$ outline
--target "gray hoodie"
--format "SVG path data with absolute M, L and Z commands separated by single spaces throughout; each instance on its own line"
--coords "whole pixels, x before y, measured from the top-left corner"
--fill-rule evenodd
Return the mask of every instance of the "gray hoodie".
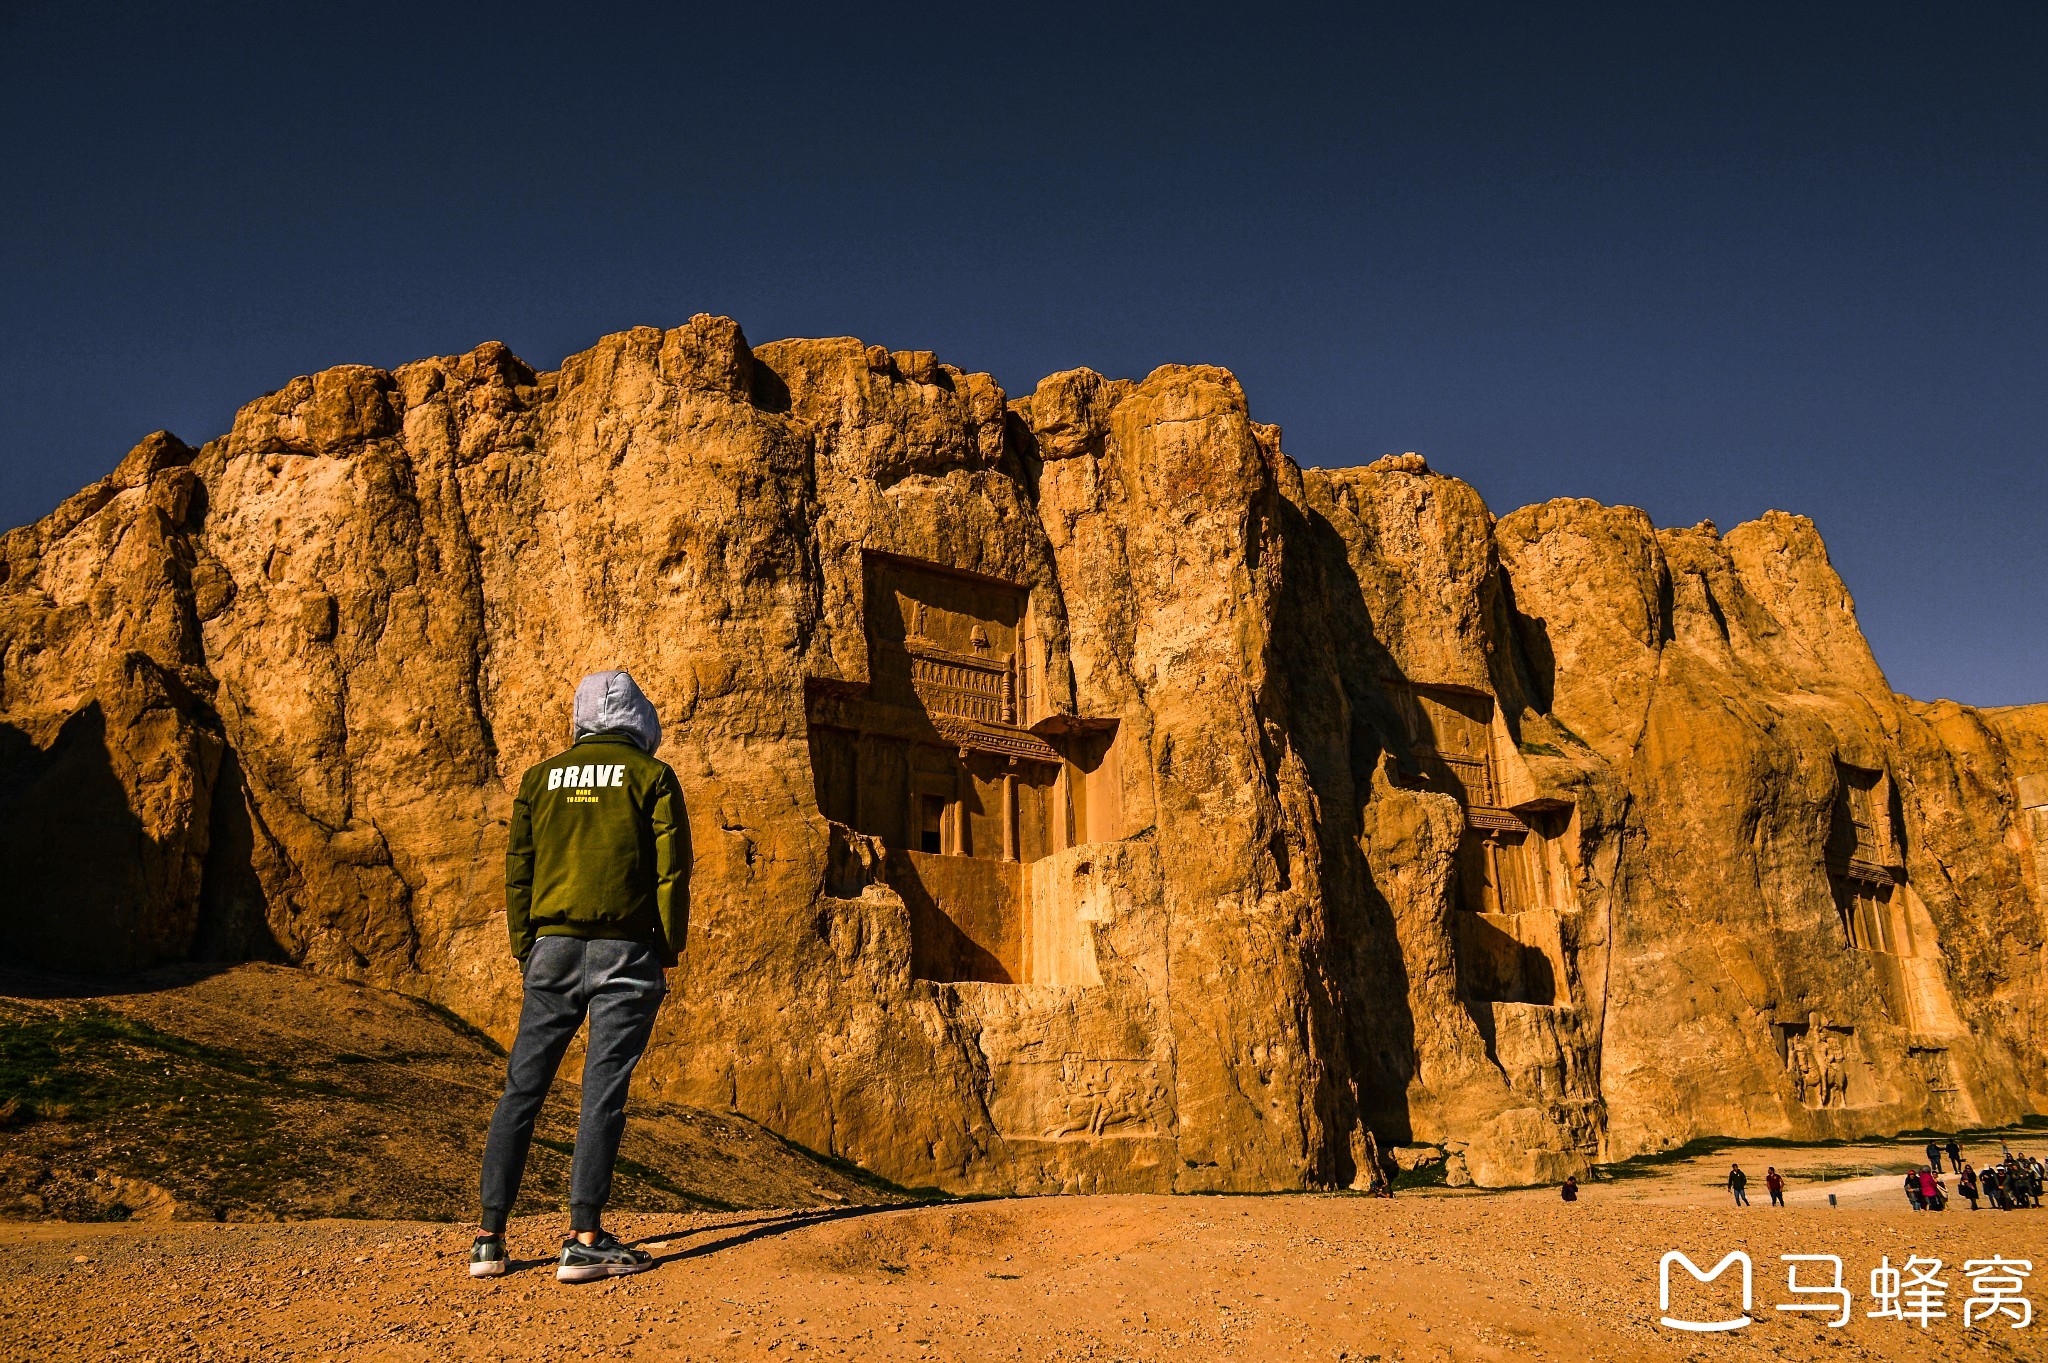
M 583 678 L 576 690 L 573 707 L 572 742 L 592 734 L 612 732 L 626 735 L 647 754 L 653 755 L 661 743 L 661 726 L 654 707 L 627 671 L 615 670 L 593 673 Z

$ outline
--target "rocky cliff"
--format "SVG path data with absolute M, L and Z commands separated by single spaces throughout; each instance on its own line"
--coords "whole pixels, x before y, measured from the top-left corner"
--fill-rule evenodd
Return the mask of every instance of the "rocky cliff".
M 2048 868 L 2048 708 L 1984 712 L 1892 693 L 1810 521 L 1777 512 L 1735 529 L 1658 530 L 1638 511 L 1564 499 L 1494 518 L 1475 490 L 1409 454 L 1334 472 L 1296 467 L 1227 371 L 1170 366 L 1134 383 L 1073 370 L 1012 401 L 986 376 L 847 339 L 749 345 L 732 321 L 702 316 L 673 331 L 631 330 L 539 374 L 496 345 L 387 372 L 351 366 L 300 379 L 242 409 L 229 433 L 196 449 L 159 433 L 44 520 L 0 540 L 0 932 L 43 967 L 103 971 L 187 956 L 275 959 L 432 999 L 504 1038 L 518 1011 L 500 887 L 510 795 L 523 768 L 565 743 L 569 692 L 585 671 L 629 666 L 658 704 L 691 811 L 693 939 L 643 1072 L 660 1097 L 743 1112 L 792 1140 L 911 1184 L 1012 1191 L 1298 1188 L 1351 1183 L 1369 1144 L 1442 1146 L 1454 1180 L 1514 1184 L 1712 1134 L 1814 1137 L 1997 1122 L 2048 1108 L 2043 884 Z

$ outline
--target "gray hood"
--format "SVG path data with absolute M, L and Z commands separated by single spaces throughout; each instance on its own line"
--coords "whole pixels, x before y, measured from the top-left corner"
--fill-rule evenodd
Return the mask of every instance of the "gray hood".
M 628 672 L 616 670 L 593 673 L 582 679 L 574 695 L 572 741 L 597 733 L 614 732 L 626 734 L 647 754 L 652 755 L 658 749 L 662 735 L 661 726 L 654 707 Z

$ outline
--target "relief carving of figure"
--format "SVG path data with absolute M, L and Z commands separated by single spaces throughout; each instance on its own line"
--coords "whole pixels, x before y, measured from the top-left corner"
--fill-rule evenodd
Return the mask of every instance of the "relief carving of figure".
M 1816 1013 L 1805 1032 L 1791 1032 L 1786 1038 L 1785 1062 L 1797 1102 L 1816 1107 L 1839 1106 L 1846 1102 L 1846 1073 L 1836 1036 L 1828 1030 L 1824 1016 Z
M 1062 1091 L 1053 1123 L 1046 1131 L 1047 1138 L 1055 1138 L 1083 1131 L 1093 1132 L 1097 1112 L 1108 1089 L 1106 1066 L 1091 1064 L 1076 1055 L 1067 1055 L 1061 1062 Z
M 1846 1074 L 1837 1042 L 1833 1035 L 1824 1033 L 1820 1044 L 1822 1055 L 1821 1100 L 1822 1106 L 1846 1106 Z
M 1804 1034 L 1792 1033 L 1786 1038 L 1786 1066 L 1792 1082 L 1796 1099 L 1802 1103 L 1825 1108 L 1847 1106 L 1847 1072 L 1840 1038 L 1830 1026 L 1826 1014 L 1816 1009 L 1810 1013 Z
M 1163 1104 L 1166 1089 L 1155 1067 L 1147 1065 L 1142 1071 L 1127 1071 L 1115 1077 L 1093 1127 L 1093 1133 L 1099 1135 L 1108 1127 L 1122 1124 L 1148 1122 Z
M 1098 1137 L 1111 1127 L 1150 1120 L 1165 1100 L 1165 1087 L 1154 1064 L 1138 1070 L 1111 1067 L 1113 1062 L 1089 1061 L 1076 1054 L 1063 1058 L 1061 1069 L 1062 1094 L 1045 1137 L 1052 1139 L 1082 1132 Z

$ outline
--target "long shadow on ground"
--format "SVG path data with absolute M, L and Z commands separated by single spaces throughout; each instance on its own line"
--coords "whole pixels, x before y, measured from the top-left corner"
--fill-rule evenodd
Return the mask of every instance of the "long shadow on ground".
M 720 1239 L 692 1246 L 654 1259 L 657 1266 L 671 1262 L 704 1257 L 748 1243 L 827 1223 L 905 1209 L 904 1205 L 873 1204 L 825 1209 L 725 1223 L 708 1229 L 714 1232 L 741 1231 Z M 640 1237 L 633 1242 L 636 1246 L 671 1241 L 702 1232 L 686 1229 Z

